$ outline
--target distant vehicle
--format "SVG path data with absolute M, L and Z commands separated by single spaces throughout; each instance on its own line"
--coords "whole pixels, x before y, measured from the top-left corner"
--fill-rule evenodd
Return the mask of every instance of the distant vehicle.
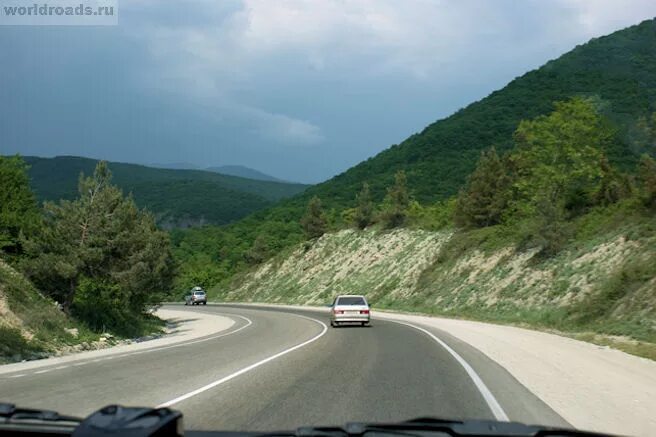
M 356 295 L 341 295 L 336 297 L 331 308 L 330 323 L 333 328 L 343 324 L 350 323 L 357 323 L 363 326 L 370 326 L 370 308 L 364 296 Z
M 205 291 L 200 287 L 195 287 L 185 295 L 185 305 L 201 305 L 199 304 L 207 305 L 207 297 Z

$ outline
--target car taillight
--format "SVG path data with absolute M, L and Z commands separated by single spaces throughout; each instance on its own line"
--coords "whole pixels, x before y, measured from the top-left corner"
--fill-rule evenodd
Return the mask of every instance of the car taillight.
M 333 310 L 334 314 L 344 314 L 344 311 L 343 310 L 339 310 L 335 309 Z
M 371 312 L 368 310 L 360 310 L 360 314 L 368 314 Z

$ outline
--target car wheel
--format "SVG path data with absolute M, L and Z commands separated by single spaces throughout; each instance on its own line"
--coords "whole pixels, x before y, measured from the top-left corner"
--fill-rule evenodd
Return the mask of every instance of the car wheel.
M 208 302 L 203 302 L 203 305 L 206 305 L 207 303 Z

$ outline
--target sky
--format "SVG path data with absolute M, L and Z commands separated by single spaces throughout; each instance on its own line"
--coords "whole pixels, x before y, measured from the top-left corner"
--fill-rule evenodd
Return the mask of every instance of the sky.
M 656 0 L 349 0 L 121 0 L 118 26 L 0 26 L 0 153 L 45 156 L 74 155 L 132 163 L 189 163 L 195 166 L 245 165 L 284 179 L 309 183 L 321 182 L 399 142 L 428 125 L 506 85 L 509 81 L 591 39 L 656 16 Z

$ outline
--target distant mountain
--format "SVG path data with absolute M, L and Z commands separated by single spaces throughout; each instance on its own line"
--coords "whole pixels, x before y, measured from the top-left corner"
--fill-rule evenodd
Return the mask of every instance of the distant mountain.
M 177 227 L 186 227 L 207 224 L 226 224 L 271 205 L 278 200 L 295 195 L 306 189 L 307 185 L 256 180 L 220 174 L 208 171 L 163 169 L 131 164 L 110 162 L 109 167 L 113 174 L 113 182 L 127 193 L 132 193 L 137 204 L 152 211 L 161 225 L 168 228 Z M 73 199 L 77 194 L 77 184 L 80 173 L 91 175 L 98 160 L 80 157 L 60 156 L 53 158 L 28 157 L 23 157 L 30 166 L 30 173 L 32 187 L 40 200 Z
M 222 174 L 257 180 L 265 181 L 278 182 L 287 182 L 269 175 L 254 169 L 245 166 L 237 165 L 226 165 L 222 166 L 214 167 L 209 167 L 204 170 L 215 172 Z
M 158 168 L 167 169 L 190 170 L 198 170 L 201 168 L 191 163 L 181 162 L 177 162 L 173 163 L 152 163 L 147 166 Z

